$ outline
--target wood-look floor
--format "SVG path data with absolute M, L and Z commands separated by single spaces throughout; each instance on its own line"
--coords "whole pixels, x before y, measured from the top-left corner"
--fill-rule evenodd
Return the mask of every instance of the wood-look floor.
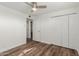
M 17 47 L 4 52 L 0 54 L 0 55 L 5 56 L 78 56 L 78 52 L 74 49 L 67 48 L 59 46 L 52 44 L 48 44 L 40 42 L 34 41 L 31 42 L 27 44 L 22 45 Z

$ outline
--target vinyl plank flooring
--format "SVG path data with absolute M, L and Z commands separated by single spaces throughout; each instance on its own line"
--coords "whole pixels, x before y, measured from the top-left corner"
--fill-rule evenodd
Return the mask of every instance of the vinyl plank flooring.
M 32 41 L 27 44 L 24 44 L 22 45 L 9 50 L 2 53 L 0 53 L 1 56 L 78 56 L 78 54 L 77 50 L 64 47 L 52 44 L 49 44 L 41 42 L 36 41 Z

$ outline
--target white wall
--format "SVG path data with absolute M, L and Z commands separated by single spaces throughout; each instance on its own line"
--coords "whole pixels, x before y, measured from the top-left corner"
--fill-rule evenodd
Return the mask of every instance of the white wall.
M 22 44 L 26 43 L 26 19 L 27 15 L 21 13 L 15 10 L 13 10 L 11 9 L 0 5 L 0 52 L 7 50 Z

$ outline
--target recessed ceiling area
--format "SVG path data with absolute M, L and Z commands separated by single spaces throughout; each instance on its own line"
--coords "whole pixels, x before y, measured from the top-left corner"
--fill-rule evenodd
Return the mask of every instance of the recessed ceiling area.
M 37 5 L 46 5 L 48 7 L 44 9 L 37 9 L 37 11 L 33 12 L 33 15 L 37 15 L 46 13 L 58 11 L 63 10 L 70 8 L 78 7 L 79 6 L 79 2 L 37 2 Z M 28 5 L 23 2 L 0 2 L 0 5 L 2 5 L 16 10 L 26 14 L 26 13 L 31 12 L 32 7 Z

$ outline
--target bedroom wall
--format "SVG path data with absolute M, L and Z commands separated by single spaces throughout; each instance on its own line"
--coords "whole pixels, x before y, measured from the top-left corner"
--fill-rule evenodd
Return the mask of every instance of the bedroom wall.
M 0 5 L 0 52 L 2 52 L 15 47 L 22 44 L 26 43 L 26 21 L 27 13 L 26 15 L 22 13 L 12 9 L 8 8 L 4 6 Z

